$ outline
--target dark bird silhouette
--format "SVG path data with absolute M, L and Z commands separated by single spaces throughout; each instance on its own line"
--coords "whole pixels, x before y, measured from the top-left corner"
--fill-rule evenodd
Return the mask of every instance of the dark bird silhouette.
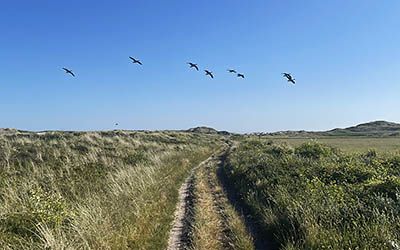
M 135 64 L 136 63 L 140 65 L 142 65 L 141 61 L 138 60 L 130 56 L 129 58 L 133 61 L 131 62 Z
M 288 82 L 290 82 L 294 84 L 296 83 L 294 78 L 292 77 L 290 73 L 282 73 L 282 75 L 286 78 Z
M 190 66 L 190 68 L 195 68 L 198 72 L 199 70 L 198 65 L 194 63 L 188 62 L 187 64 L 191 65 Z
M 238 73 L 235 71 L 237 70 L 231 69 L 226 70 L 230 73 L 236 73 L 234 74 Z
M 116 123 L 115 122 L 115 126 L 118 126 L 120 124 Z
M 62 69 L 66 72 L 65 73 L 72 75 L 74 77 L 75 77 L 74 73 L 70 70 L 66 68 L 64 68 Z
M 205 70 L 204 70 L 206 73 L 207 76 L 208 74 L 211 78 L 215 78 L 214 77 L 211 71 Z
M 241 74 L 239 73 L 238 72 L 237 77 L 245 79 L 243 78 L 245 78 L 244 74 Z

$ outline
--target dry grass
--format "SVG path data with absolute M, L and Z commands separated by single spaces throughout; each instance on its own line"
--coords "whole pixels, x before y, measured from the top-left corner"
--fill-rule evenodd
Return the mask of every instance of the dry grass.
M 31 133 L 12 133 L 0 135 L 0 249 L 127 249 L 160 249 L 165 248 L 178 194 L 178 189 L 191 168 L 206 158 L 219 143 L 219 138 L 194 134 L 171 132 L 96 132 L 84 133 L 50 132 L 39 135 Z
M 196 191 L 195 223 L 194 228 L 194 249 L 202 250 L 209 249 L 223 249 L 223 244 L 222 239 L 223 235 L 222 232 L 223 226 L 216 209 L 213 198 L 208 185 L 207 176 L 203 168 L 199 171 L 197 176 Z

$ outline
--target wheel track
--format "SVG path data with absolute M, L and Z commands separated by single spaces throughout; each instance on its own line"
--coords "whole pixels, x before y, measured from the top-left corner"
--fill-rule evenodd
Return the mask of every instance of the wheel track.
M 233 233 L 229 226 L 228 217 L 225 210 L 226 208 L 226 204 L 223 204 L 228 202 L 222 189 L 218 189 L 218 186 L 221 186 L 217 178 L 213 175 L 212 171 L 213 171 L 212 167 L 216 167 L 220 167 L 221 162 L 221 158 L 225 157 L 226 151 L 224 154 L 220 155 L 217 162 L 216 162 L 215 166 L 211 166 L 209 165 L 205 167 L 207 176 L 207 181 L 213 200 L 215 210 L 219 217 L 221 222 L 222 229 L 220 237 L 223 243 L 224 249 L 234 249 L 234 245 L 232 241 L 233 237 Z
M 194 219 L 195 211 L 194 213 L 195 199 L 195 193 L 196 171 L 200 168 L 205 166 L 216 159 L 216 155 L 214 154 L 208 158 L 197 166 L 191 170 L 189 176 L 182 185 L 179 191 L 179 201 L 176 208 L 174 217 L 173 226 L 170 232 L 167 249 L 170 250 L 187 249 L 191 249 L 192 245 L 193 237 L 193 227 Z M 225 149 L 223 149 L 218 152 L 224 152 Z
M 179 190 L 179 201 L 177 205 L 172 229 L 170 233 L 167 250 L 190 249 L 194 249 L 194 230 L 196 211 L 198 204 L 196 200 L 198 191 L 196 189 L 200 176 L 206 177 L 205 183 L 212 202 L 212 209 L 220 222 L 220 230 L 215 237 L 219 240 L 222 245 L 223 249 L 235 249 L 234 232 L 229 221 L 230 219 L 226 212 L 227 206 L 231 201 L 219 175 L 220 169 L 232 147 L 231 143 L 227 145 L 192 169 L 188 177 Z

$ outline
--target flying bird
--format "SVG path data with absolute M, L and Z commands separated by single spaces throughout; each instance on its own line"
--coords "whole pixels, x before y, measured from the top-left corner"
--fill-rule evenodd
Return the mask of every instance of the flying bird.
M 231 69 L 226 70 L 230 73 L 236 73 L 234 74 L 238 73 L 235 71 L 237 70 Z
M 190 68 L 195 68 L 198 72 L 199 70 L 198 65 L 194 63 L 188 62 L 187 64 L 191 65 L 190 66 Z
M 214 78 L 214 77 L 211 71 L 205 70 L 203 70 L 207 73 L 204 75 L 208 75 L 212 78 Z
M 70 70 L 66 68 L 64 68 L 62 69 L 66 72 L 65 73 L 72 75 L 74 77 L 75 77 L 74 73 Z
M 292 77 L 290 73 L 282 73 L 283 77 L 285 77 L 286 78 L 288 82 L 290 82 L 294 84 L 296 83 L 294 78 Z
M 140 65 L 142 65 L 141 61 L 134 58 L 130 56 L 129 58 L 132 60 L 132 63 L 136 64 L 136 63 Z
M 245 78 L 244 74 L 241 74 L 239 73 L 238 72 L 237 77 L 245 79 L 243 78 Z

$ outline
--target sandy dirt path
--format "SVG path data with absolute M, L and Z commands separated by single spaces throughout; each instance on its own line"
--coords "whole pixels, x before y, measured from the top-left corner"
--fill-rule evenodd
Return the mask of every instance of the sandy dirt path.
M 175 217 L 168 241 L 168 250 L 192 249 L 207 249 L 211 248 L 220 249 L 274 249 L 269 241 L 258 234 L 257 229 L 254 224 L 244 212 L 245 210 L 237 200 L 234 190 L 227 184 L 228 182 L 222 171 L 227 156 L 231 150 L 235 148 L 235 144 L 227 145 L 216 152 L 207 159 L 191 170 L 189 175 L 179 190 L 179 200 L 175 212 Z
M 185 181 L 181 187 L 179 191 L 179 201 L 176 208 L 175 212 L 173 226 L 170 232 L 167 249 L 170 250 L 185 249 L 189 249 L 192 244 L 192 227 L 194 220 L 195 187 L 196 173 L 197 169 L 203 167 L 215 159 L 216 155 L 213 155 L 207 159 L 191 170 L 189 177 Z

